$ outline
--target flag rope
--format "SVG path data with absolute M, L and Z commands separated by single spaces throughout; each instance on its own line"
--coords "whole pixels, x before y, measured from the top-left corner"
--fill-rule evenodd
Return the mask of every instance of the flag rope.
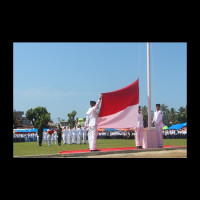
M 138 77 L 139 79 L 140 66 L 140 44 L 139 42 L 138 51 Z
M 152 54 L 151 58 L 151 62 L 152 76 L 152 87 L 153 85 L 152 90 L 153 88 L 152 93 L 152 103 L 154 109 L 155 103 L 155 79 L 156 81 L 155 76 L 154 61 L 153 63 L 154 59 L 153 49 L 152 45 L 150 46 L 151 50 L 151 56 Z

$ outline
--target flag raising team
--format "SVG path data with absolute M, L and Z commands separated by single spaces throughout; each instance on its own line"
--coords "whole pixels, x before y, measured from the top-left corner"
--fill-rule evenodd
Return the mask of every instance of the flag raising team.
M 85 127 L 88 128 L 88 137 L 89 147 L 90 151 L 100 151 L 96 149 L 96 141 L 98 132 L 97 131 L 97 118 L 98 120 L 97 111 L 98 107 L 101 101 L 102 96 L 101 94 L 97 102 L 97 103 L 94 101 L 90 101 L 90 106 L 91 106 L 88 110 L 86 114 L 86 118 Z
M 137 149 L 142 149 L 142 145 L 143 133 L 143 127 L 144 129 L 143 120 L 143 116 L 141 112 L 140 111 L 140 105 L 138 108 L 138 115 L 137 126 L 133 128 L 135 128 L 136 135 L 135 136 L 136 145 Z
M 96 142 L 98 133 L 97 128 L 97 121 L 98 117 L 97 114 L 97 110 L 100 104 L 102 99 L 102 95 L 101 94 L 97 102 L 97 103 L 94 101 L 90 101 L 90 106 L 91 106 L 86 113 L 86 118 L 85 127 L 81 129 L 81 125 L 78 126 L 78 128 L 67 127 L 64 127 L 63 131 L 59 124 L 58 128 L 54 131 L 50 128 L 42 133 L 42 128 L 41 126 L 38 130 L 38 143 L 40 147 L 42 144 L 42 139 L 46 145 L 47 140 L 49 146 L 54 142 L 58 141 L 58 145 L 61 145 L 61 137 L 62 137 L 63 137 L 63 144 L 81 144 L 82 139 L 83 140 L 83 144 L 86 144 L 86 140 L 87 132 L 88 130 L 88 139 L 89 147 L 90 151 L 99 151 L 96 147 Z M 163 142 L 162 127 L 164 126 L 163 121 L 163 114 L 161 110 L 160 109 L 160 104 L 156 104 L 156 112 L 154 112 L 153 122 L 156 128 L 157 137 L 158 141 L 158 147 L 161 148 L 163 147 Z M 138 106 L 137 123 L 137 124 L 134 128 L 136 133 L 135 136 L 135 140 L 137 149 L 142 149 L 143 133 L 144 124 L 143 123 L 143 117 L 140 106 Z M 63 133 L 62 136 L 60 134 Z
M 63 140 L 63 144 L 82 144 L 80 143 L 86 144 L 86 137 L 87 133 L 85 128 L 81 128 L 81 125 L 78 126 L 78 128 L 74 127 L 75 128 L 68 127 L 64 127 L 64 129 L 61 128 L 59 124 L 58 127 L 58 128 L 54 130 L 50 128 L 46 131 L 43 131 L 43 129 L 41 126 L 38 130 L 37 137 L 37 139 L 39 146 L 42 146 L 43 141 L 46 145 L 48 141 L 48 146 L 51 146 L 54 142 L 56 145 L 58 140 L 59 147 L 61 144 L 61 139 Z

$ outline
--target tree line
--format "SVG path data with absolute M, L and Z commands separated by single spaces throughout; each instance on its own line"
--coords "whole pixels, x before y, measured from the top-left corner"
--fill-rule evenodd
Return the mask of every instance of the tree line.
M 160 109 L 163 113 L 163 121 L 164 125 L 168 126 L 168 127 L 174 124 L 178 124 L 182 123 L 187 122 L 187 105 L 184 107 L 181 106 L 176 112 L 175 108 L 168 108 L 168 106 L 164 104 L 161 104 L 160 107 Z M 141 110 L 143 115 L 144 125 L 144 127 L 147 127 L 148 125 L 148 110 L 147 106 L 141 106 Z
M 163 104 L 161 104 L 160 109 L 162 110 L 163 114 L 163 123 L 169 127 L 170 126 L 174 124 L 178 124 L 182 123 L 187 122 L 187 104 L 185 108 L 181 106 L 177 112 L 173 107 L 169 109 L 167 105 Z M 46 107 L 35 107 L 37 108 L 32 108 L 28 110 L 25 114 L 27 118 L 27 119 L 31 120 L 34 127 L 37 128 L 40 126 L 47 128 L 49 127 L 49 124 L 53 122 L 50 116 L 50 114 L 47 110 Z M 74 127 L 76 125 L 77 121 L 75 118 L 77 111 L 73 110 L 72 112 L 67 114 L 68 118 L 68 122 L 70 127 Z M 148 126 L 148 110 L 147 106 L 141 106 L 141 110 L 143 115 L 144 124 L 144 128 Z M 15 111 L 13 111 L 13 124 L 15 128 L 20 124 L 21 124 L 20 120 L 18 119 Z M 150 116 L 153 117 L 153 116 L 154 115 Z
M 34 127 L 34 128 L 38 128 L 41 126 L 44 128 L 49 128 L 53 122 L 50 116 L 50 113 L 48 112 L 46 107 L 40 107 L 40 106 L 38 107 L 29 109 L 25 114 L 27 119 L 30 120 L 31 120 L 31 122 Z M 72 113 L 69 113 L 67 114 L 68 118 L 68 122 L 70 127 L 74 127 L 77 121 L 75 118 L 75 116 L 77 113 L 77 111 L 73 110 Z M 22 126 L 22 120 L 20 119 L 19 118 L 16 111 L 13 111 L 13 124 L 14 128 L 16 128 Z

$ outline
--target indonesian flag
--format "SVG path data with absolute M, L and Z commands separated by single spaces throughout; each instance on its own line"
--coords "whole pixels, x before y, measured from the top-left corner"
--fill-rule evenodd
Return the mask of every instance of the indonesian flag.
M 139 98 L 139 80 L 137 79 L 136 81 L 129 85 L 121 89 L 111 92 L 106 93 L 102 93 L 102 99 L 101 106 L 98 118 L 98 128 L 128 128 L 133 127 L 137 125 L 138 112 Z

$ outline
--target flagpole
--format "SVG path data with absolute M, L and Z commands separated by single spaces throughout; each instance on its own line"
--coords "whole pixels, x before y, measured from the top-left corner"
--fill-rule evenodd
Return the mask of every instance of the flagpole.
M 148 104 L 148 130 L 151 130 L 151 84 L 150 69 L 150 44 L 151 43 L 147 42 L 147 88 Z
M 151 128 L 151 84 L 150 67 L 150 43 L 147 42 L 147 86 L 148 104 L 148 126 L 147 130 L 144 130 L 143 135 L 143 147 L 144 149 L 149 148 L 157 148 L 158 146 L 158 138 L 156 130 Z

